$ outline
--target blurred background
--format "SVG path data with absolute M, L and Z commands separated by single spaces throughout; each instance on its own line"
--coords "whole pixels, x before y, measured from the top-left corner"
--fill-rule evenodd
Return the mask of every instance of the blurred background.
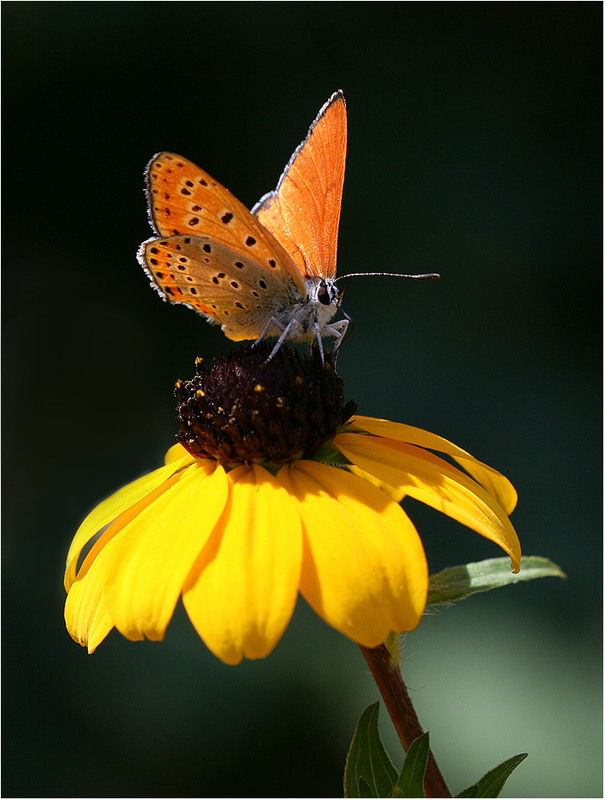
M 329 628 L 300 603 L 285 636 L 269 659 L 228 668 L 208 653 L 179 608 L 163 643 L 129 643 L 114 631 L 92 657 L 71 640 L 64 629 L 62 575 L 66 550 L 81 519 L 96 503 L 125 483 L 158 466 L 174 435 L 173 383 L 193 374 L 195 356 L 219 356 L 235 346 L 190 310 L 162 303 L 134 258 L 138 244 L 149 236 L 142 172 L 154 152 L 171 149 L 200 164 L 249 206 L 274 186 L 289 156 L 332 91 L 343 88 L 349 112 L 349 146 L 339 250 L 339 270 L 439 271 L 436 283 L 363 278 L 347 281 L 344 308 L 355 320 L 355 333 L 342 350 L 339 369 L 361 413 L 402 421 L 442 434 L 511 477 L 521 497 L 513 518 L 526 553 L 549 556 L 566 570 L 568 581 L 543 580 L 482 595 L 427 617 L 407 641 L 403 674 L 451 789 L 460 791 L 501 760 L 521 751 L 531 753 L 507 784 L 504 796 L 602 796 L 601 251 L 602 8 L 600 3 L 390 3 L 4 2 L 3 9 L 4 163 L 4 638 L 4 796 L 342 796 L 342 769 L 358 715 L 379 696 L 357 647 Z M 412 501 L 406 507 L 423 536 L 431 569 L 502 555 L 492 543 Z M 383 709 L 381 730 L 397 765 L 403 756 Z

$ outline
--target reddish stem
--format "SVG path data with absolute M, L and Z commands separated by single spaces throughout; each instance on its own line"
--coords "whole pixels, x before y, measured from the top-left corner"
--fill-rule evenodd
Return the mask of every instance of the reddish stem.
M 421 726 L 411 701 L 396 660 L 392 659 L 391 655 L 384 643 L 376 648 L 359 647 L 369 665 L 406 753 L 412 742 L 424 732 Z M 430 751 L 425 778 L 425 791 L 427 797 L 442 798 L 452 797 L 433 755 Z

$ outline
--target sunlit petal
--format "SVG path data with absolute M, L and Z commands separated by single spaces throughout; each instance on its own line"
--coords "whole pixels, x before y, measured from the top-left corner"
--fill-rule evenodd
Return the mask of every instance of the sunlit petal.
M 166 465 L 170 464 L 183 458 L 187 456 L 192 460 L 194 459 L 183 446 L 182 444 L 178 443 L 168 449 L 168 450 L 165 454 L 164 460 Z
M 105 595 L 114 624 L 127 639 L 136 640 L 144 637 L 160 641 L 172 616 L 186 577 L 212 532 L 225 507 L 228 494 L 227 479 L 224 469 L 207 460 L 193 466 L 170 488 L 145 509 L 110 542 L 104 548 L 103 555 L 108 561 Z
M 498 502 L 507 514 L 511 514 L 517 504 L 517 493 L 510 481 L 498 471 L 478 460 L 469 453 L 446 439 L 430 432 L 411 426 L 382 419 L 355 415 L 351 421 L 351 427 L 364 430 L 374 435 L 441 452 L 452 457 L 490 493 Z
M 95 542 L 86 556 L 69 590 L 65 608 L 65 618 L 68 629 L 73 638 L 92 652 L 113 626 L 113 620 L 109 611 L 105 591 L 115 568 L 115 561 L 112 557 L 115 541 L 129 525 L 136 524 L 142 513 L 167 493 L 178 481 L 181 476 L 197 470 L 196 465 L 190 465 L 184 472 L 173 474 L 162 483 L 120 514 Z M 138 633 L 130 637 L 136 640 L 144 637 Z
M 352 464 L 347 466 L 348 471 L 366 480 L 386 492 L 396 504 L 401 502 L 405 495 L 404 491 L 389 485 L 379 479 L 373 475 Z
M 183 590 L 183 601 L 188 614 L 198 633 L 212 652 L 228 664 L 238 663 L 244 658 L 262 658 L 273 649 L 291 617 L 296 600 L 302 560 L 302 540 L 300 516 L 292 498 L 277 479 L 259 465 L 237 467 L 229 473 L 230 500 L 213 536 L 192 570 Z
M 343 433 L 338 435 L 335 442 L 338 448 L 352 463 L 380 479 L 455 519 L 496 543 L 512 557 L 514 571 L 518 571 L 521 554 L 520 544 L 516 533 L 505 512 L 491 495 L 472 479 L 433 454 L 414 446 L 377 437 Z
M 65 587 L 68 592 L 75 578 L 78 558 L 82 550 L 86 545 L 102 528 L 159 486 L 177 471 L 194 459 L 187 453 L 182 458 L 143 476 L 119 490 L 95 507 L 83 521 L 73 539 L 67 555 L 65 575 Z
M 279 472 L 279 477 L 299 502 L 305 535 L 301 592 L 307 601 L 324 620 L 347 636 L 368 647 L 374 647 L 382 643 L 390 631 L 412 630 L 418 624 L 425 605 L 428 582 L 428 572 L 424 550 L 414 527 L 402 509 L 383 492 L 365 480 L 344 470 L 310 461 L 299 461 Z
M 91 654 L 113 628 L 113 622 L 109 613 L 103 592 L 105 573 L 103 562 L 99 562 L 95 567 L 94 563 L 85 578 L 73 584 L 66 599 L 64 615 L 67 629 L 72 638 L 81 645 L 89 647 L 87 651 Z

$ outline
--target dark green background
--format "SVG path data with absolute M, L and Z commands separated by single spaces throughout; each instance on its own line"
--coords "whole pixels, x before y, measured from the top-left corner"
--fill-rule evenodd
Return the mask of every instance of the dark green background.
M 91 658 L 69 639 L 62 622 L 64 555 L 81 517 L 112 490 L 159 465 L 174 433 L 172 389 L 175 379 L 192 375 L 194 357 L 224 353 L 234 346 L 191 311 L 161 303 L 134 258 L 138 244 L 150 235 L 143 193 L 143 168 L 155 151 L 173 149 L 200 164 L 250 206 L 272 186 L 324 100 L 338 87 L 345 91 L 349 114 L 349 150 L 340 238 L 339 270 L 440 271 L 442 280 L 428 283 L 363 279 L 347 281 L 344 308 L 355 320 L 356 332 L 341 353 L 340 370 L 361 413 L 407 422 L 444 435 L 511 477 L 521 497 L 513 518 L 526 552 L 550 556 L 568 572 L 568 582 L 547 580 L 495 592 L 426 618 L 408 641 L 404 672 L 443 771 L 456 792 L 504 758 L 523 750 L 531 753 L 507 786 L 508 797 L 601 795 L 601 3 L 3 3 L 4 153 L 4 796 L 337 796 L 355 719 L 378 696 L 358 649 L 299 604 L 293 622 L 271 658 L 229 669 L 208 653 L 179 609 L 163 644 L 131 644 L 114 632 Z M 437 513 L 410 502 L 433 571 L 449 564 L 501 555 L 495 546 Z M 384 733 L 396 761 L 401 753 L 385 718 Z

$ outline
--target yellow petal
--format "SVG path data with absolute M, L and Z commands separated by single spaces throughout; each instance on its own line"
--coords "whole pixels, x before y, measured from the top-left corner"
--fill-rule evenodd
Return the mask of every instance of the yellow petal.
M 390 631 L 409 631 L 416 627 L 425 607 L 428 583 L 428 569 L 422 544 L 414 527 L 404 511 L 383 492 L 364 479 L 343 470 L 323 464 L 302 460 L 280 470 L 279 477 L 299 501 L 304 528 L 304 548 L 301 592 L 307 601 L 326 622 L 355 641 L 367 647 L 376 647 L 385 640 Z
M 517 535 L 505 512 L 491 495 L 472 479 L 433 454 L 412 445 L 354 433 L 341 433 L 335 438 L 334 443 L 346 458 L 354 464 L 374 476 L 455 519 L 496 543 L 512 557 L 514 571 L 518 572 L 521 549 Z
M 173 474 L 160 485 L 124 511 L 101 535 L 91 548 L 83 562 L 74 581 L 69 588 L 65 608 L 65 621 L 71 636 L 82 645 L 88 645 L 89 652 L 93 652 L 97 645 L 102 641 L 114 625 L 110 614 L 105 593 L 112 570 L 115 570 L 115 563 L 111 557 L 116 537 L 146 509 L 153 504 L 188 472 Z M 140 634 L 131 637 L 136 640 L 144 637 Z M 190 465 L 189 472 L 196 470 L 196 465 Z
M 103 595 L 104 583 L 103 564 L 93 564 L 85 578 L 76 582 L 71 586 L 66 600 L 64 616 L 67 629 L 73 639 L 80 644 L 88 647 L 88 652 L 92 653 L 114 626 Z
M 224 509 L 228 495 L 227 478 L 223 468 L 210 461 L 198 462 L 182 474 L 178 481 L 148 506 L 105 546 L 102 555 L 108 561 L 105 594 L 110 613 L 116 627 L 127 639 L 136 640 L 144 637 L 157 641 L 163 638 L 189 571 L 212 533 Z
M 348 471 L 366 480 L 386 492 L 396 504 L 401 502 L 405 495 L 405 492 L 387 484 L 356 466 L 352 464 L 347 466 Z
M 473 457 L 471 454 L 444 438 L 421 429 L 411 426 L 386 420 L 357 415 L 351 419 L 352 427 L 359 428 L 371 434 L 441 452 L 451 456 L 491 494 L 508 514 L 512 513 L 517 503 L 517 493 L 510 481 L 503 475 L 496 470 Z
M 170 464 L 183 458 L 189 455 L 189 458 L 193 458 L 183 446 L 182 444 L 178 443 L 168 449 L 165 455 L 164 460 L 166 465 Z
M 78 558 L 82 550 L 90 540 L 104 527 L 114 520 L 124 511 L 158 487 L 173 474 L 180 469 L 189 461 L 194 461 L 190 454 L 183 458 L 143 476 L 137 480 L 120 489 L 93 509 L 82 522 L 73 539 L 67 555 L 65 575 L 65 588 L 67 592 L 75 579 Z
M 229 473 L 230 500 L 217 530 L 192 570 L 183 592 L 183 602 L 193 625 L 210 650 L 227 664 L 237 664 L 244 658 L 262 658 L 272 650 L 281 636 L 292 615 L 297 596 L 302 557 L 301 521 L 295 503 L 277 479 L 259 465 L 237 467 Z

